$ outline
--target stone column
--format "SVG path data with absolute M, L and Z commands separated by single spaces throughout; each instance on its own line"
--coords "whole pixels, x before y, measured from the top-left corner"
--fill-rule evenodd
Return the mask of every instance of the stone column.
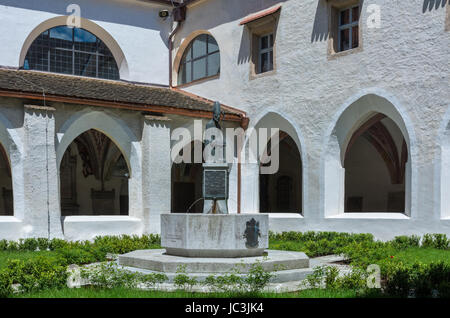
M 259 163 L 242 163 L 241 166 L 241 213 L 259 213 Z
M 54 113 L 55 109 L 51 107 L 31 105 L 24 105 L 24 202 L 25 209 L 23 214 L 24 234 L 27 237 L 47 237 L 45 238 L 63 237 L 61 222 L 61 217 L 59 197 L 59 185 L 58 170 L 56 158 L 55 137 L 55 120 Z
M 160 215 L 163 213 L 170 213 L 171 207 L 171 159 L 170 154 L 171 150 L 170 129 L 169 119 L 166 117 L 162 117 L 146 115 L 144 118 L 144 122 L 142 142 L 142 180 L 144 224 L 144 233 L 160 233 Z

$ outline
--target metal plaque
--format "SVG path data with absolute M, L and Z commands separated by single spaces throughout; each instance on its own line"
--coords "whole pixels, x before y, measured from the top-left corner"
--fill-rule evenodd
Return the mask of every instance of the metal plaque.
M 227 178 L 227 170 L 216 170 L 204 169 L 204 179 L 203 190 L 205 199 L 228 199 Z

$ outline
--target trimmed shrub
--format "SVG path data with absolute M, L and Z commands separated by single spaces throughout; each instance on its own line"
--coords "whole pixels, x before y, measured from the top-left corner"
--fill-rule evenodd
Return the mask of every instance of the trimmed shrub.
M 136 236 L 138 235 L 130 236 L 126 235 L 118 236 L 108 236 L 96 237 L 93 244 L 98 247 L 102 248 L 108 253 L 117 254 L 121 254 L 140 249 L 145 249 L 160 248 L 160 235 L 151 234 L 150 235 Z
M 57 249 L 60 249 L 68 246 L 70 244 L 66 241 L 61 239 L 51 239 L 49 243 L 49 248 L 52 252 L 53 251 Z
M 104 260 L 106 256 L 106 253 L 92 248 L 84 248 L 76 247 L 74 248 L 63 248 L 56 251 L 60 263 L 66 265 L 76 264 L 78 265 L 87 264 Z
M 20 250 L 32 251 L 36 251 L 39 245 L 38 240 L 33 238 L 28 238 L 21 242 L 20 246 Z
M 50 240 L 46 238 L 39 238 L 37 239 L 38 243 L 38 247 L 40 251 L 43 251 L 48 249 L 49 248 Z
M 444 234 L 426 234 L 423 236 L 422 245 L 424 247 L 429 247 L 439 249 L 448 249 L 450 244 L 450 240 L 448 240 L 446 235 Z
M 396 236 L 392 242 L 392 246 L 397 249 L 405 249 L 411 247 L 419 247 L 420 245 L 420 237 L 415 235 L 411 235 L 413 236 Z
M 19 247 L 19 243 L 15 241 L 9 241 L 6 250 L 11 251 L 18 251 L 20 246 Z
M 449 296 L 448 292 L 450 284 L 450 265 L 443 262 L 433 263 L 429 264 L 417 263 L 410 265 L 406 265 L 400 262 L 396 263 L 392 263 L 387 265 L 385 277 L 386 281 L 385 286 L 385 292 L 389 295 L 393 296 L 406 297 L 412 295 L 419 297 L 430 297 L 434 296 L 445 297 Z
M 358 269 L 354 269 L 350 272 L 343 275 L 341 275 L 339 270 L 336 266 L 331 266 L 323 265 L 315 268 L 312 274 L 308 275 L 304 283 L 305 287 L 314 289 L 318 288 L 335 289 L 343 289 L 348 290 L 353 289 L 358 290 L 367 288 L 367 282 L 368 273 L 364 270 Z
M 4 251 L 7 250 L 8 245 L 8 241 L 4 239 L 2 240 L 0 240 L 0 251 Z
M 28 292 L 50 288 L 60 288 L 66 285 L 67 276 L 66 267 L 60 264 L 56 258 L 46 257 L 37 257 L 26 261 L 20 260 L 9 260 L 6 267 L 0 271 L 0 278 L 9 277 L 8 282 L 2 281 L 3 289 L 10 292 L 12 289 L 12 284 L 18 284 L 20 291 Z

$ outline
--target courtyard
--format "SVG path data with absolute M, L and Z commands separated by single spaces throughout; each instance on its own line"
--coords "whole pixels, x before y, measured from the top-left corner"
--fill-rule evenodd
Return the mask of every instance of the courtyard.
M 99 237 L 93 242 L 68 242 L 60 240 L 28 239 L 19 243 L 0 241 L 0 289 L 3 297 L 26 298 L 208 298 L 240 298 L 244 297 L 271 298 L 396 298 L 449 297 L 450 279 L 450 242 L 445 235 L 426 235 L 422 237 L 399 237 L 387 242 L 376 241 L 370 234 L 353 234 L 330 232 L 285 232 L 280 234 L 270 233 L 270 250 L 303 251 L 310 257 L 313 272 L 302 280 L 280 288 L 280 284 L 271 283 L 271 273 L 256 265 L 248 274 L 239 276 L 236 270 L 216 275 L 202 282 L 182 269 L 169 285 L 164 274 L 142 274 L 129 271 L 116 264 L 117 255 L 135 250 L 161 248 L 159 235 L 136 237 Z M 70 285 L 71 269 L 76 264 L 86 270 L 84 283 Z M 380 267 L 379 286 L 375 274 L 371 286 L 368 279 L 371 273 L 368 267 L 374 264 Z

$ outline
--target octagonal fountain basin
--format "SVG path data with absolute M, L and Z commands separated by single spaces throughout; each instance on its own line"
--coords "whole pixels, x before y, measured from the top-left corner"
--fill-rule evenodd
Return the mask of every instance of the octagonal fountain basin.
M 247 257 L 262 256 L 268 247 L 268 230 L 269 220 L 267 214 L 253 214 L 248 213 L 242 214 L 185 214 L 173 213 L 161 215 L 161 245 L 166 251 L 167 255 L 188 257 L 211 258 L 224 258 Z

